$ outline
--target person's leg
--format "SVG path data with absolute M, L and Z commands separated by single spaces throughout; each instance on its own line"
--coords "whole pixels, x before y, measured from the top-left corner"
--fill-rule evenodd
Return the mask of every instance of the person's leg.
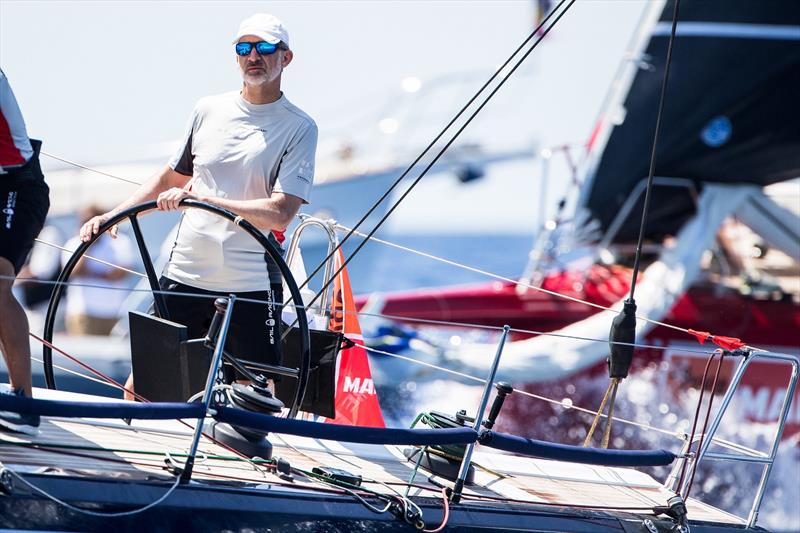
M 7 367 L 12 388 L 16 390 L 23 390 L 26 396 L 31 396 L 31 361 L 29 339 L 29 327 L 27 317 L 24 310 L 12 293 L 12 287 L 15 274 L 14 267 L 10 261 L 0 256 L 0 317 L 0 342 Z
M 38 160 L 34 157 L 29 164 L 0 180 L 0 198 L 4 207 L 0 227 L 0 343 L 6 363 L 12 388 L 27 396 L 31 396 L 31 366 L 29 336 L 29 325 L 26 313 L 12 292 L 14 281 L 32 247 L 35 238 L 43 227 L 49 207 L 49 189 L 45 183 L 38 164 Z
M 171 293 L 163 295 L 170 321 L 186 326 L 189 340 L 203 337 L 207 331 L 214 313 L 213 301 L 216 293 L 188 286 L 162 276 L 159 280 L 159 285 L 162 292 Z M 135 382 L 132 370 L 126 381 L 123 396 L 125 400 L 134 400 L 135 396 L 127 391 L 134 391 Z M 188 295 L 197 294 L 207 296 L 199 298 Z M 150 310 L 150 314 L 156 315 L 154 305 Z
M 282 286 L 273 284 L 271 291 L 262 291 L 242 293 L 237 293 L 238 297 L 259 301 L 264 303 L 237 301 L 234 305 L 234 311 L 226 347 L 228 352 L 241 359 L 255 361 L 263 364 L 282 365 L 281 336 L 280 301 L 282 304 Z M 270 389 L 274 391 L 274 378 L 280 379 L 280 376 L 269 376 Z M 237 374 L 236 381 L 240 381 L 245 377 Z

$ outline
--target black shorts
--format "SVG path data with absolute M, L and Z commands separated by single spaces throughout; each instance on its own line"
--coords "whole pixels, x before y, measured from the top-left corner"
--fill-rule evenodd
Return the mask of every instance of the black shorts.
M 32 248 L 35 239 L 44 225 L 49 206 L 49 189 L 44 180 L 36 153 L 24 166 L 8 170 L 6 174 L 0 174 L 0 257 L 6 258 L 13 264 L 15 274 L 19 272 Z
M 281 284 L 272 284 L 271 290 L 233 293 L 239 298 L 245 298 L 270 303 L 257 303 L 238 300 L 234 302 L 233 311 L 224 350 L 238 359 L 273 365 L 282 365 L 281 336 L 281 305 L 283 301 Z M 202 298 L 175 294 L 164 297 L 170 321 L 185 325 L 188 329 L 188 339 L 200 338 L 206 335 L 215 311 L 214 298 Z M 162 276 L 159 281 L 162 290 L 168 292 L 197 294 L 207 296 L 226 297 L 230 294 L 204 290 L 186 285 Z

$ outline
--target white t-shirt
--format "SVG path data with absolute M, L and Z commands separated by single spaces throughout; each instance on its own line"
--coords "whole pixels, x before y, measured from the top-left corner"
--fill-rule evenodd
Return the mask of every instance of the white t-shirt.
M 288 193 L 309 202 L 313 182 L 317 129 L 313 120 L 283 96 L 274 103 L 259 105 L 252 104 L 243 99 L 239 91 L 200 99 L 192 114 L 185 141 L 169 163 L 170 167 L 182 174 L 192 176 L 191 187 L 197 194 L 239 200 L 267 198 L 274 192 Z M 246 292 L 269 289 L 270 276 L 274 283 L 280 280 L 276 266 L 265 262 L 263 249 L 252 237 L 224 218 L 195 208 L 184 211 L 165 275 L 179 282 L 206 290 Z
M 128 295 L 128 284 L 125 279 L 111 280 L 101 277 L 112 271 L 114 267 L 84 257 L 87 273 L 83 275 L 70 278 L 70 286 L 67 291 L 66 315 L 86 315 L 98 318 L 118 318 L 121 306 Z M 134 252 L 131 240 L 121 232 L 115 240 L 107 234 L 103 234 L 87 251 L 86 255 L 129 269 L 133 267 Z M 80 237 L 74 237 L 64 245 L 67 250 L 74 251 L 81 245 Z M 65 251 L 62 258 L 66 262 L 72 254 Z M 83 284 L 96 285 L 100 287 L 80 286 Z
M 33 154 L 33 149 L 29 140 L 22 114 L 6 77 L 0 68 L 0 120 L 5 122 L 6 128 L 0 128 L 0 167 L 13 167 L 21 165 L 28 161 Z

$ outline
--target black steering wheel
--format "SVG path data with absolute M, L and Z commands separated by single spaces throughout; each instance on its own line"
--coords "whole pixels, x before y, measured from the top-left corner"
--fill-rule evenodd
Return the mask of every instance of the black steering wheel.
M 139 215 L 156 209 L 156 201 L 150 201 L 138 205 L 121 212 L 100 227 L 98 232 L 87 242 L 83 242 L 74 252 L 60 273 L 51 295 L 44 326 L 44 339 L 48 342 L 43 347 L 43 364 L 47 388 L 56 389 L 51 349 L 56 312 L 68 279 L 78 262 L 93 243 L 105 232 L 126 219 L 130 221 L 151 289 L 153 293 L 155 310 L 158 316 L 167 318 L 166 307 L 154 266 L 143 237 L 138 221 Z M 303 302 L 300 292 L 289 268 L 278 250 L 262 232 L 245 219 L 225 209 L 192 199 L 183 199 L 179 206 L 199 209 L 213 213 L 232 222 L 254 238 L 277 265 L 288 288 L 293 302 Z M 292 404 L 289 406 L 289 417 L 295 417 L 302 403 L 307 387 L 311 361 L 309 329 L 306 313 L 299 309 L 296 314 L 301 337 L 301 356 L 296 378 L 298 382 Z

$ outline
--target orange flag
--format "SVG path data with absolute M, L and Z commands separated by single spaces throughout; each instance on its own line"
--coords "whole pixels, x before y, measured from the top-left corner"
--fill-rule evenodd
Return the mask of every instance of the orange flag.
M 332 312 L 329 329 L 341 333 L 357 344 L 353 347 L 342 350 L 339 356 L 337 372 L 337 387 L 335 397 L 336 418 L 325 420 L 329 422 L 358 426 L 385 427 L 376 389 L 373 381 L 366 350 L 361 346 L 363 339 L 347 270 L 343 269 L 334 281 Z M 337 269 L 343 262 L 343 255 L 340 248 L 337 257 Z

